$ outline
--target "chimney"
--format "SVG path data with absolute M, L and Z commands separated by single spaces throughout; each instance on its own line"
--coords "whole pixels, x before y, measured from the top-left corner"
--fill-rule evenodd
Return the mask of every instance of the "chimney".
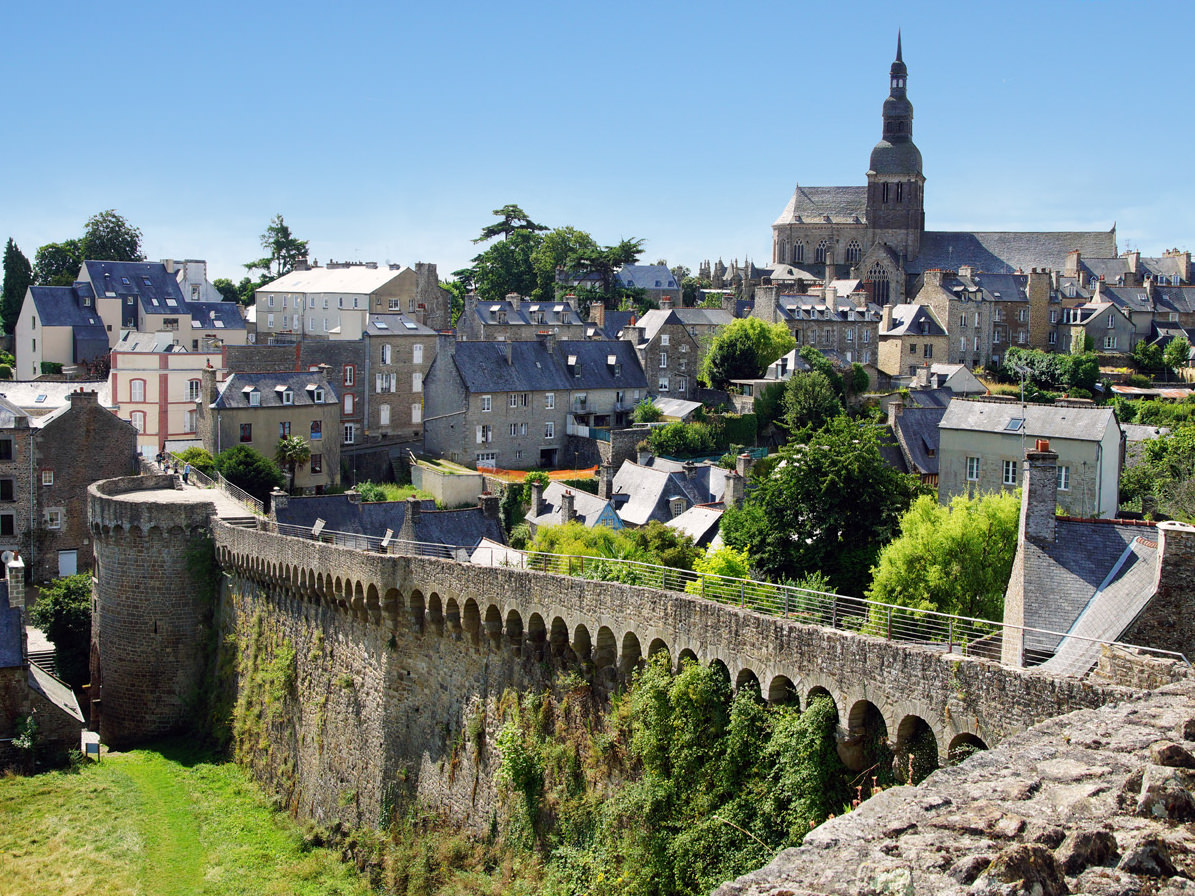
M 531 484 L 531 496 L 529 514 L 533 518 L 542 515 L 544 511 L 543 486 L 541 482 L 536 481 Z
M 754 463 L 753 459 L 749 453 L 745 452 L 736 457 L 736 473 L 745 480 L 748 478 Z
M 731 472 L 726 476 L 725 483 L 725 487 L 723 495 L 723 503 L 725 507 L 737 507 L 741 506 L 745 495 L 745 480 L 743 476 L 736 472 Z
M 600 467 L 599 472 L 598 495 L 602 500 L 610 500 L 612 493 L 612 466 L 607 463 L 603 463 Z
M 923 282 L 924 286 L 934 286 L 941 287 L 946 272 L 942 270 L 937 269 L 924 272 L 923 277 Z
M 349 503 L 359 505 L 361 501 L 359 492 L 355 488 L 347 490 L 344 494 Z
M 917 369 L 915 377 L 915 385 L 919 388 L 930 388 L 930 371 L 929 362 L 925 361 L 922 366 Z
M 595 324 L 600 328 L 604 329 L 605 325 L 605 315 L 606 309 L 604 303 L 599 301 L 590 305 L 590 321 Z
M 79 389 L 70 393 L 70 400 L 72 408 L 81 407 L 87 405 L 98 405 L 98 393 L 95 391 L 86 391 Z
M 413 496 L 406 499 L 406 516 L 405 523 L 413 526 L 418 521 L 421 511 L 421 499 Z
M 11 558 L 6 564 L 5 579 L 7 586 L 9 607 L 18 609 L 20 613 L 21 660 L 23 665 L 27 663 L 28 654 L 27 635 L 26 629 L 27 617 L 25 610 L 25 567 L 19 551 L 14 551 Z
M 673 305 L 672 297 L 665 296 L 660 299 L 660 309 L 666 311 L 672 310 Z
M 1053 543 L 1055 539 L 1057 496 L 1057 453 L 1051 451 L 1047 440 L 1038 439 L 1034 450 L 1026 452 L 1021 515 L 1021 534 L 1024 538 L 1040 542 Z
M 513 340 L 505 340 L 505 353 L 508 366 L 513 366 Z
M 755 293 L 754 309 L 751 315 L 772 324 L 777 318 L 777 286 L 761 286 L 756 288 Z
M 281 489 L 275 488 L 270 492 L 270 515 L 277 522 L 277 516 L 276 511 L 287 508 L 289 500 L 289 496 L 287 492 Z
M 690 461 L 686 461 L 681 467 L 687 480 L 692 480 L 695 474 L 696 469 L 696 465 Z
M 1067 253 L 1063 274 L 1069 277 L 1078 277 L 1080 272 L 1081 256 L 1080 250 L 1074 249 Z
M 484 517 L 491 520 L 500 520 L 500 500 L 499 496 L 488 492 L 483 492 L 479 499 L 479 506 Z
M 202 372 L 201 394 L 203 397 L 203 402 L 209 406 L 216 402 L 218 395 L 218 391 L 216 381 L 216 370 L 210 366 L 210 361 Z
M 565 489 L 562 495 L 561 502 L 561 522 L 566 523 L 573 520 L 576 516 L 574 504 L 575 499 L 573 492 L 569 489 Z
M 880 332 L 881 336 L 892 329 L 892 305 L 886 303 L 882 308 L 881 313 Z
M 888 426 L 894 426 L 897 419 L 902 415 L 904 408 L 903 400 L 898 397 L 894 400 L 890 402 L 888 409 Z

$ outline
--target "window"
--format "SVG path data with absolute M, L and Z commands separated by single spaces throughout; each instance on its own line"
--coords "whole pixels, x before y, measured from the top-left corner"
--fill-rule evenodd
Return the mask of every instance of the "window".
M 352 423 L 344 424 L 344 444 L 349 445 L 356 443 L 357 425 Z
M 312 474 L 322 473 L 322 453 L 312 453 L 309 458 L 310 470 Z
M 492 396 L 488 395 L 483 395 L 481 398 L 481 412 L 490 412 L 492 408 Z
M 545 408 L 550 410 L 555 408 L 555 398 L 554 393 L 547 393 L 545 396 Z
M 0 536 L 15 536 L 15 515 L 10 513 L 0 514 Z
M 1003 463 L 1003 468 L 1002 481 L 1004 485 L 1016 486 L 1017 482 L 1017 461 L 1005 460 Z
M 509 435 L 513 437 L 517 435 L 517 427 L 518 429 L 517 423 L 509 423 Z
M 354 395 L 351 393 L 346 393 L 343 398 L 343 413 L 346 415 L 350 415 L 354 413 Z
M 1104 337 L 1103 348 L 1113 350 L 1117 349 L 1117 337 L 1114 335 L 1108 335 Z
M 14 455 L 13 452 L 13 441 L 10 439 L 0 439 L 0 460 L 12 460 Z
M 1048 343 L 1051 345 L 1057 345 L 1057 331 L 1051 331 L 1048 336 Z
M 248 423 L 242 423 L 240 426 L 240 442 L 252 442 L 252 424 Z
M 381 358 L 381 363 L 387 365 L 391 363 L 391 346 L 387 344 L 382 345 Z
M 668 347 L 670 342 L 669 338 L 669 334 L 661 334 L 661 346 Z
M 267 328 L 272 330 L 275 326 L 274 314 L 270 313 L 267 316 Z
M 52 486 L 54 483 L 54 470 L 43 470 L 41 473 L 41 484 L 44 486 Z
M 390 425 L 390 406 L 385 404 L 379 406 L 379 424 L 384 427 Z
M 201 393 L 201 380 L 196 379 L 188 380 L 187 389 L 187 399 L 190 401 L 196 401 L 200 399 Z
M 423 344 L 415 344 L 413 347 L 413 363 L 419 364 L 423 362 Z
M 683 393 L 687 392 L 687 377 L 678 377 L 676 384 L 676 391 Z
M 291 423 L 288 421 L 283 421 L 279 423 L 279 438 L 282 439 L 289 438 L 291 434 Z
M 971 482 L 978 481 L 980 469 L 980 457 L 970 456 L 966 458 L 966 479 Z
M 492 442 L 492 427 L 489 423 L 476 426 L 476 440 L 478 444 L 486 444 Z
M 310 425 L 310 439 L 313 440 L 322 440 L 322 420 L 313 420 Z
M 177 331 L 179 328 L 179 318 L 175 317 L 173 318 L 163 318 L 163 329 L 169 331 Z
M 1115 326 L 1115 320 L 1112 314 L 1109 312 L 1107 319 L 1107 328 L 1112 330 Z
M 666 352 L 661 352 L 659 359 L 659 368 L 667 368 L 668 364 L 668 356 Z
M 417 424 L 421 422 L 422 416 L 422 407 L 421 403 L 414 403 L 411 407 L 411 420 L 413 424 Z
M 845 337 L 847 342 L 855 342 L 855 332 L 854 328 L 846 328 L 845 333 Z
M 145 402 L 146 381 L 142 379 L 134 379 L 130 381 L 130 402 Z
M 345 365 L 343 369 L 343 379 L 344 385 L 349 386 L 354 385 L 355 379 L 355 365 Z
M 285 389 L 281 394 L 281 400 L 283 405 L 293 405 L 293 391 L 289 389 Z
M 526 422 L 519 423 L 519 435 L 526 436 L 528 431 L 528 426 Z
M 420 393 L 423 389 L 423 374 L 419 371 L 412 372 L 412 393 Z
M 857 240 L 852 240 L 848 245 L 846 251 L 846 261 L 850 264 L 857 264 L 861 259 L 862 254 L 861 245 Z
M 545 430 L 544 435 L 545 439 L 554 439 L 555 434 L 554 421 L 549 421 L 545 423 Z
M 377 374 L 375 378 L 376 392 L 380 393 L 396 391 L 397 374 L 393 373 L 385 373 L 381 374 Z
M 508 405 L 511 409 L 517 407 L 518 401 L 518 393 L 510 393 L 508 400 Z
M 1001 334 L 999 330 L 995 330 L 993 333 L 993 345 L 998 345 L 1001 341 Z
M 478 452 L 476 456 L 476 464 L 478 467 L 487 466 L 493 466 L 496 464 L 497 456 L 496 452 Z
M 686 508 L 686 500 L 682 497 L 676 497 L 669 500 L 671 518 L 675 519 L 678 516 L 685 512 Z
M 53 530 L 58 530 L 62 528 L 63 524 L 63 512 L 60 508 L 47 510 L 46 521 L 47 528 Z
M 815 263 L 825 263 L 827 252 L 829 245 L 826 240 L 821 240 L 815 250 Z
M 130 414 L 130 421 L 137 433 L 144 433 L 146 430 L 146 416 L 145 412 L 135 411 Z
M 313 403 L 318 404 L 324 403 L 325 397 L 323 388 L 317 388 L 313 390 Z
M 669 391 L 669 377 L 665 376 L 660 376 L 658 383 L 658 391 L 662 393 Z
M 197 420 L 198 414 L 195 409 L 185 411 L 184 422 L 184 427 L 186 432 L 197 432 Z
M 979 351 L 980 345 L 980 339 L 977 335 L 973 339 L 973 351 Z
M 895 201 L 900 204 L 903 200 L 903 183 L 897 183 L 895 186 Z
M 1018 319 L 1021 323 L 1027 321 L 1028 315 L 1027 309 L 1019 309 L 1018 314 Z
M 928 343 L 924 345 L 923 356 L 924 358 L 929 359 L 933 357 L 933 345 Z
M 917 354 L 917 343 L 910 343 L 909 347 L 911 356 Z
M 0 501 L 11 502 L 15 500 L 15 484 L 13 479 L 0 479 Z
M 966 315 L 964 312 L 960 317 L 960 327 L 965 329 L 966 325 Z
M 1056 481 L 1058 491 L 1069 491 L 1069 466 L 1061 465 L 1057 467 L 1057 477 Z

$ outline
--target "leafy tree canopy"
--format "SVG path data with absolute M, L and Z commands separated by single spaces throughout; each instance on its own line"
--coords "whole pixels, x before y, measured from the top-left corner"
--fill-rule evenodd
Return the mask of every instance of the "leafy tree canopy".
M 218 278 L 213 281 L 213 285 L 222 296 L 222 301 L 229 302 L 239 302 L 241 297 L 237 287 L 229 278 Z
M 1007 587 L 1016 550 L 1020 503 L 1017 492 L 985 494 L 972 498 L 957 496 L 945 507 L 928 494 L 918 497 L 900 520 L 900 534 L 881 550 L 867 597 L 880 602 L 971 617 L 997 620 L 1002 618 L 1004 593 Z
M 1190 342 L 1184 335 L 1173 339 L 1167 344 L 1164 350 L 1164 364 L 1170 370 L 1176 372 L 1188 366 L 1190 354 Z
M 807 429 L 820 429 L 833 418 L 842 413 L 842 406 L 830 380 L 819 369 L 806 372 L 797 372 L 785 383 L 783 403 L 786 424 L 791 433 Z
M 194 446 L 186 449 L 178 454 L 178 458 L 185 464 L 188 463 L 193 467 L 209 477 L 214 475 L 216 471 L 216 465 L 214 457 L 205 448 Z
M 605 526 L 586 527 L 583 523 L 575 520 L 564 525 L 539 527 L 528 550 L 554 554 L 619 559 L 690 570 L 701 553 L 688 536 L 655 520 L 641 528 L 615 530 Z
M 275 463 L 264 455 L 247 445 L 238 445 L 217 454 L 215 460 L 218 471 L 232 483 L 263 502 L 268 502 L 270 493 L 273 489 L 282 487 L 287 479 Z
M 83 257 L 87 259 L 109 261 L 138 262 L 146 260 L 142 250 L 142 232 L 114 210 L 110 209 L 93 215 L 86 223 L 82 240 Z
M 899 519 L 921 488 L 915 477 L 898 473 L 881 458 L 875 429 L 837 416 L 824 428 L 808 436 L 804 444 L 791 444 L 781 449 L 776 462 L 768 465 L 766 474 L 755 478 L 755 485 L 741 508 L 727 508 L 720 526 L 725 543 L 748 554 L 754 567 L 771 582 L 791 581 L 821 571 L 839 592 L 862 595 L 879 551 L 895 535 Z
M 1141 461 L 1123 471 L 1121 479 L 1121 502 L 1132 505 L 1139 504 L 1143 510 L 1161 516 L 1189 522 L 1195 521 L 1195 423 L 1186 422 L 1179 425 L 1168 434 L 1145 441 Z
M 91 577 L 89 573 L 81 573 L 76 575 L 57 579 L 41 589 L 37 600 L 30 610 L 30 621 L 44 632 L 46 636 L 55 646 L 55 664 L 61 678 L 76 688 L 86 683 L 89 677 L 90 630 L 91 616 Z
M 9 238 L 5 247 L 3 262 L 3 284 L 0 302 L 0 308 L 5 332 L 10 334 L 14 332 L 28 287 L 33 283 L 32 267 L 28 259 L 20 250 L 13 239 Z
M 1030 349 L 1013 348 L 1007 350 L 999 374 L 1005 382 L 1020 383 L 1020 375 L 1014 368 L 1020 365 L 1028 370 L 1026 379 L 1031 385 L 1044 390 L 1074 389 L 1093 390 L 1099 379 L 1099 366 L 1097 356 L 1091 352 L 1075 354 L 1056 354 Z
M 492 214 L 502 220 L 483 226 L 479 237 L 473 240 L 474 243 L 486 242 L 500 236 L 505 240 L 516 231 L 535 232 L 548 230 L 547 226 L 533 222 L 517 204 L 509 204 L 499 209 L 493 210 Z
M 69 286 L 77 278 L 84 259 L 82 240 L 71 239 L 58 243 L 51 243 L 39 247 L 35 254 L 33 269 L 33 277 L 37 285 Z
M 633 422 L 638 424 L 658 422 L 664 414 L 651 398 L 647 397 L 640 401 L 635 407 L 632 414 Z
M 260 242 L 267 255 L 245 264 L 245 268 L 251 272 L 257 270 L 262 272 L 263 278 L 276 279 L 294 270 L 299 261 L 306 258 L 308 254 L 308 240 L 297 240 L 281 214 L 277 214 L 261 235 Z
M 725 389 L 731 380 L 759 378 L 770 364 L 795 347 L 795 340 L 783 323 L 768 324 L 758 318 L 748 317 L 733 320 L 715 336 L 699 368 L 699 378 L 712 388 Z

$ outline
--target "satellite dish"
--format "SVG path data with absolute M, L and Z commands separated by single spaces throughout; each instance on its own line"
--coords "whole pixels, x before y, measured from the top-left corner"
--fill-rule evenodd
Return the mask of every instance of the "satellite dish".
M 11 550 L 5 550 L 0 556 L 0 560 L 2 560 L 4 565 L 6 566 L 13 560 L 14 554 Z

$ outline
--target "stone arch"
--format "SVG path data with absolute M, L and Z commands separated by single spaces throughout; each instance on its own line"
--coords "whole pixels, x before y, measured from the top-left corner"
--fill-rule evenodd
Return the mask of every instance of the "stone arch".
M 408 606 L 410 623 L 414 631 L 422 633 L 424 626 L 426 609 L 424 596 L 420 590 L 416 589 L 410 593 Z
M 873 300 L 876 304 L 883 305 L 888 304 L 891 299 L 891 278 L 887 268 L 877 260 L 868 271 L 864 281 L 873 283 Z
M 611 629 L 603 625 L 598 630 L 593 649 L 593 661 L 597 674 L 612 684 L 612 680 L 617 670 L 618 654 L 618 642 Z
M 622 676 L 629 679 L 638 666 L 642 664 L 643 657 L 641 644 L 635 632 L 628 632 L 623 635 L 619 660 L 619 671 Z
M 700 661 L 695 651 L 690 648 L 684 648 L 679 652 L 677 662 L 677 670 L 681 670 L 686 662 L 698 663 Z
M 321 595 L 325 593 L 325 587 L 326 583 L 324 575 L 321 570 L 321 572 L 317 574 L 316 581 L 316 589 Z
M 807 710 L 813 701 L 823 699 L 827 699 L 835 706 L 835 714 L 841 718 L 841 710 L 839 709 L 838 702 L 827 688 L 820 685 L 811 688 L 806 695 L 804 706 Z
M 658 654 L 663 653 L 668 661 L 669 668 L 672 669 L 671 653 L 667 644 L 661 638 L 655 638 L 650 643 L 648 649 L 648 659 L 653 658 Z
M 485 619 L 485 632 L 488 639 L 493 648 L 498 649 L 501 645 L 503 622 L 501 611 L 496 605 L 490 604 L 487 609 Z
M 535 660 L 541 662 L 546 659 L 548 638 L 546 626 L 543 617 L 537 612 L 533 612 L 528 619 L 526 634 L 526 642 L 529 655 Z
M 463 631 L 474 646 L 480 646 L 481 630 L 481 623 L 479 607 L 474 599 L 470 597 L 465 601 L 462 623 Z
M 568 626 L 560 616 L 553 618 L 549 634 L 549 646 L 552 656 L 562 659 L 566 657 L 571 650 Z
M 754 671 L 745 667 L 739 670 L 735 680 L 735 692 L 737 693 L 741 691 L 745 688 L 758 699 L 762 702 L 762 697 L 761 686 L 758 677 Z
M 926 720 L 916 715 L 909 714 L 904 716 L 897 727 L 897 737 L 892 749 L 894 755 L 893 764 L 893 773 L 898 782 L 908 784 L 917 784 L 939 767 L 938 742 L 932 728 Z
M 583 624 L 579 624 L 575 629 L 572 641 L 572 646 L 577 658 L 583 665 L 592 662 L 592 643 L 591 636 L 587 627 Z
M 365 592 L 361 582 L 357 580 L 354 584 L 352 595 L 352 610 L 354 618 L 363 620 L 368 618 L 367 613 L 365 599 Z
M 365 602 L 366 611 L 371 622 L 375 624 L 380 623 L 382 618 L 381 605 L 378 589 L 374 583 L 370 583 L 366 593 Z
M 769 704 L 777 706 L 781 705 L 792 706 L 799 709 L 799 697 L 795 684 L 785 675 L 776 675 L 770 682 L 767 694 L 767 700 Z
M 442 635 L 444 630 L 444 616 L 442 606 L 442 601 L 438 593 L 434 592 L 428 597 L 428 621 L 436 635 Z
M 382 604 L 382 615 L 388 628 L 394 629 L 397 625 L 402 599 L 400 592 L 395 588 L 388 588 L 383 597 Z
M 448 636 L 454 639 L 460 639 L 463 633 L 461 613 L 459 605 L 454 597 L 449 597 L 446 603 L 445 612 L 445 620 Z
M 960 763 L 975 752 L 988 749 L 987 744 L 976 734 L 969 732 L 962 732 L 951 739 L 947 755 L 948 764 L 952 765 Z
M 505 624 L 505 628 L 507 640 L 510 646 L 517 655 L 521 655 L 524 636 L 524 628 L 522 619 L 518 611 L 512 608 L 507 613 Z
M 840 757 L 849 770 L 856 772 L 870 771 L 883 784 L 890 778 L 892 765 L 892 751 L 888 744 L 888 729 L 883 714 L 876 704 L 866 699 L 859 699 L 852 704 L 845 718 L 846 736 L 840 740 L 838 750 Z

